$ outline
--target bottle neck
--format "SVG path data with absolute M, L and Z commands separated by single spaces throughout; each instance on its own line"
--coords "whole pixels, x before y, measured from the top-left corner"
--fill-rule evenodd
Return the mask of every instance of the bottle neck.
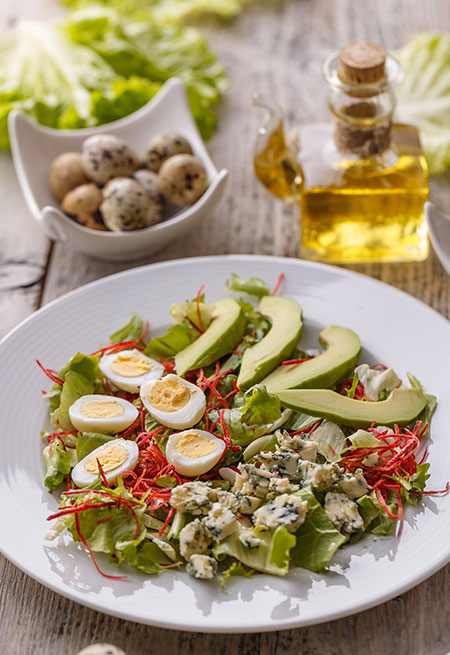
M 391 146 L 392 118 L 395 105 L 395 100 L 392 92 L 386 92 L 370 97 L 345 94 L 341 92 L 332 92 L 330 98 L 330 108 L 334 117 L 334 140 L 338 151 L 344 154 L 350 154 L 362 159 L 368 159 L 380 155 Z

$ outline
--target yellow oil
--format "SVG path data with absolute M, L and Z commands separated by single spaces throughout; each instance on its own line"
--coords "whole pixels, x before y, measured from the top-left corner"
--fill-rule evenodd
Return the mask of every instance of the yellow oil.
M 298 203 L 299 197 L 299 191 L 302 181 L 301 169 L 296 160 L 295 156 L 287 146 L 283 126 L 281 119 L 275 129 L 268 135 L 266 143 L 257 153 L 254 159 L 254 169 L 257 177 L 267 189 L 272 194 L 279 199 L 290 204 Z

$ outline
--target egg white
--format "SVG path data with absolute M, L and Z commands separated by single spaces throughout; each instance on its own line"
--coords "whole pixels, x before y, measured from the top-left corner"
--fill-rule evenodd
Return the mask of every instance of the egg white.
M 104 376 L 118 388 L 133 393 L 138 393 L 141 386 L 144 380 L 153 380 L 161 378 L 164 374 L 165 370 L 164 366 L 157 361 L 145 355 L 140 351 L 136 349 L 130 349 L 103 356 L 99 365 L 100 369 Z M 111 366 L 118 357 L 125 355 L 138 355 L 151 363 L 151 367 L 149 371 L 141 375 L 130 377 L 120 375 L 112 370 Z
M 170 435 L 167 440 L 165 453 L 167 461 L 174 466 L 175 470 L 182 475 L 190 477 L 195 477 L 204 474 L 213 468 L 219 461 L 222 456 L 225 449 L 225 443 L 214 435 L 206 431 L 197 429 L 190 429 Z M 207 455 L 200 457 L 189 457 L 177 451 L 176 447 L 181 438 L 188 434 L 197 434 L 207 439 L 215 445 L 215 450 Z
M 140 397 L 146 409 L 152 417 L 164 426 L 175 429 L 181 429 L 190 428 L 200 421 L 206 409 L 206 399 L 202 390 L 195 385 L 173 374 L 169 374 L 161 378 L 161 382 L 173 379 L 186 386 L 190 393 L 190 398 L 186 405 L 177 411 L 169 412 L 165 412 L 153 407 L 149 399 L 148 395 L 157 380 L 146 380 L 142 385 L 140 391 Z
M 116 439 L 110 441 L 95 449 L 85 457 L 73 468 L 71 476 L 73 481 L 77 487 L 85 487 L 96 481 L 98 477 L 98 473 L 91 473 L 85 469 L 85 464 L 93 458 L 100 457 L 102 452 L 117 444 L 119 444 L 125 448 L 127 452 L 127 457 L 113 469 L 109 471 L 105 471 L 104 474 L 109 485 L 114 485 L 119 475 L 124 471 L 134 469 L 138 461 L 139 451 L 137 444 L 133 441 L 122 439 Z
M 81 397 L 72 404 L 69 409 L 69 416 L 73 427 L 81 432 L 95 432 L 105 434 L 116 434 L 125 430 L 135 421 L 138 415 L 138 411 L 136 407 L 128 401 L 118 397 L 98 394 L 94 394 Z M 123 410 L 121 415 L 116 416 L 94 417 L 90 417 L 83 414 L 83 407 L 87 404 L 93 402 L 100 404 L 112 402 L 111 401 L 118 404 Z

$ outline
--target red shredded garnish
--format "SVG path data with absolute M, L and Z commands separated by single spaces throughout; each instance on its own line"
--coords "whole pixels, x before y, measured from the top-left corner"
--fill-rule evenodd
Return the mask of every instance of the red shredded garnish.
M 296 359 L 286 360 L 282 362 L 281 366 L 287 366 L 300 364 L 313 358 L 314 357 L 306 357 L 308 358 Z
M 47 377 L 55 383 L 61 386 L 63 386 L 63 382 L 58 376 L 57 371 L 44 367 L 41 362 L 37 359 L 35 360 L 38 365 L 47 376 Z
M 77 534 L 80 540 L 88 551 L 91 558 L 97 571 L 104 577 L 109 579 L 122 580 L 127 579 L 127 576 L 123 576 L 111 575 L 104 573 L 100 568 L 98 564 L 91 548 L 86 540 L 83 535 L 80 528 L 79 518 L 77 514 L 75 516 L 75 523 Z
M 281 273 L 278 278 L 277 282 L 273 290 L 271 295 L 274 296 L 278 293 L 280 289 L 282 284 L 285 277 L 285 273 Z
M 134 348 L 141 351 L 145 350 L 144 347 L 139 345 L 145 338 L 148 332 L 149 328 L 149 324 L 146 320 L 143 331 L 139 338 L 133 340 L 129 340 L 110 345 L 99 349 L 91 354 L 91 356 L 97 355 L 112 354 L 127 349 Z

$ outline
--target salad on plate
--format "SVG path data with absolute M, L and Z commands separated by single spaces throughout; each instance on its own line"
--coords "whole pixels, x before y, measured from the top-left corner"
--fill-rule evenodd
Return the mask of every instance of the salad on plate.
M 347 326 L 330 325 L 318 334 L 320 349 L 302 349 L 303 311 L 297 301 L 281 295 L 283 274 L 272 292 L 263 280 L 232 275 L 226 284 L 227 297 L 211 304 L 206 302 L 203 285 L 193 300 L 175 302 L 170 308 L 173 324 L 164 335 L 148 338 L 149 326 L 136 314 L 110 337 L 110 343 L 89 354 L 78 353 L 58 372 L 38 363 L 54 384 L 47 393 L 52 429 L 42 433 L 46 488 L 60 495 L 60 508 L 49 517 L 52 522 L 51 540 L 66 532 L 86 548 L 100 574 L 116 578 L 102 571 L 96 553 L 106 553 L 119 568 L 123 563 L 149 574 L 182 566 L 197 579 L 210 580 L 219 576 L 222 587 L 232 575 L 251 576 L 256 572 L 285 576 L 291 565 L 318 572 L 330 565 L 337 550 L 369 534 L 388 535 L 402 519 L 406 506 L 420 502 L 423 495 L 442 491 L 425 491 L 428 469 L 426 440 L 436 401 L 410 372 L 406 385 L 386 363 L 359 363 L 361 347 L 359 336 Z

